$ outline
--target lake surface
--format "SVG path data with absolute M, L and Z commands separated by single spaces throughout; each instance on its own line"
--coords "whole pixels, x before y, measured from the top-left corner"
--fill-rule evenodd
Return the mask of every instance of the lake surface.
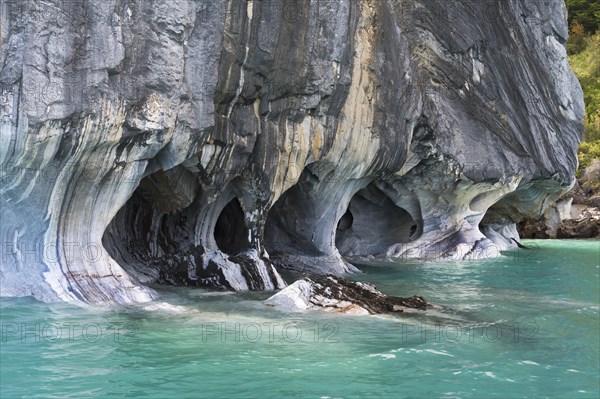
M 388 398 L 501 398 L 524 397 L 599 398 L 600 388 L 600 312 L 600 241 L 581 240 L 523 240 L 534 249 L 508 252 L 502 258 L 482 261 L 385 264 L 360 266 L 366 273 L 352 278 L 373 282 L 382 292 L 402 296 L 420 295 L 442 308 L 423 313 L 388 316 L 349 316 L 314 313 L 286 314 L 264 306 L 261 302 L 269 293 L 223 293 L 197 289 L 161 288 L 163 302 L 177 306 L 175 311 L 137 308 L 85 308 L 64 304 L 44 304 L 28 298 L 1 298 L 0 305 L 2 332 L 0 359 L 0 397 L 56 398 L 117 397 L 178 398 L 223 397 Z

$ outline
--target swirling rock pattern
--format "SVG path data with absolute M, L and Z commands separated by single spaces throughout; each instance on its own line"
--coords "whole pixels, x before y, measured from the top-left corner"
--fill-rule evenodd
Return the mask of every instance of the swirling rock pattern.
M 366 257 L 464 258 L 492 256 L 513 244 L 515 221 L 538 214 L 572 185 L 583 114 L 582 92 L 566 61 L 566 10 L 562 0 L 451 1 L 439 0 L 233 0 L 211 1 L 189 0 L 2 0 L 1 7 L 0 135 L 2 256 L 0 286 L 2 295 L 32 295 L 42 300 L 70 300 L 92 303 L 124 303 L 148 301 L 157 295 L 143 284 L 156 281 L 244 289 L 276 289 L 285 286 L 275 267 L 322 273 L 355 271 L 347 259 Z

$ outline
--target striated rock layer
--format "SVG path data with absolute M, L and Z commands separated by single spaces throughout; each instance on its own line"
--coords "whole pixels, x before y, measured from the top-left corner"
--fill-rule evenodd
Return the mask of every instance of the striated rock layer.
M 567 64 L 565 7 L 562 0 L 449 1 L 443 0 L 265 0 L 261 1 L 137 0 L 2 0 L 0 78 L 1 243 L 0 291 L 2 295 L 31 295 L 43 300 L 71 300 L 95 303 L 125 303 L 151 300 L 156 294 L 144 284 L 156 282 L 267 290 L 285 286 L 275 267 L 300 271 L 344 273 L 356 270 L 346 259 L 369 257 L 465 258 L 495 256 L 518 237 L 513 223 L 539 214 L 572 185 L 583 112 L 581 89 Z
M 274 307 L 282 311 L 293 312 L 312 310 L 317 310 L 332 313 L 363 315 L 410 311 L 417 309 L 422 310 L 434 307 L 422 297 L 417 295 L 407 298 L 389 296 L 377 290 L 375 286 L 368 283 L 350 281 L 346 279 L 332 275 L 323 276 L 303 277 L 266 300 L 265 305 Z

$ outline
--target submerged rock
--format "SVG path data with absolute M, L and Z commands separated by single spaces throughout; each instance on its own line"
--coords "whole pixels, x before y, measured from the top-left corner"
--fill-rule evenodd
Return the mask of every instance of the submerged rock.
M 1 295 L 31 295 L 45 301 L 61 300 L 105 304 L 151 301 L 157 294 L 144 284 L 154 282 L 189 284 L 197 282 L 240 290 L 281 288 L 282 282 L 274 266 L 305 272 L 338 274 L 356 271 L 346 257 L 457 259 L 493 257 L 519 239 L 513 225 L 526 217 L 536 217 L 572 185 L 583 116 L 582 89 L 568 66 L 565 45 L 568 34 L 564 1 L 382 0 L 299 1 L 95 0 L 59 1 L 3 0 L 0 42 L 0 241 L 1 245 L 0 288 Z
M 305 277 L 293 283 L 265 301 L 265 304 L 286 311 L 318 310 L 328 312 L 350 314 L 376 314 L 396 312 L 401 312 L 412 309 L 424 310 L 431 307 L 424 298 L 416 295 L 409 298 L 404 298 L 386 295 L 379 291 L 371 284 L 363 282 L 354 282 L 332 274 L 325 276 L 317 276 Z

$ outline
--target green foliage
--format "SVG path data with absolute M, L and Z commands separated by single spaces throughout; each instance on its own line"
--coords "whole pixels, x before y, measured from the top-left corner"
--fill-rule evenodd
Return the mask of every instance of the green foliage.
M 585 38 L 585 44 L 583 50 L 575 54 L 569 55 L 569 62 L 573 70 L 577 76 L 582 86 L 584 93 L 584 99 L 586 107 L 587 122 L 592 122 L 594 115 L 598 115 L 598 111 L 600 108 L 600 31 L 594 35 Z M 593 139 L 588 136 L 587 139 Z
M 566 46 L 568 54 L 576 54 L 584 50 L 586 45 L 586 41 L 587 35 L 585 34 L 585 30 L 584 26 L 577 22 L 570 27 L 570 34 L 569 39 Z
M 577 76 L 583 88 L 586 114 L 584 126 L 583 140 L 578 151 L 579 165 L 578 175 L 596 159 L 600 159 L 600 29 L 600 0 L 567 0 L 569 16 L 570 35 L 567 47 L 571 67 Z
M 595 33 L 600 27 L 600 0 L 567 0 L 566 3 L 567 3 L 569 24 L 571 27 L 577 23 L 581 24 L 585 29 L 586 32 L 591 33 Z
M 582 171 L 592 163 L 594 159 L 600 159 L 600 115 L 596 114 L 593 117 L 591 122 L 586 117 L 584 135 L 584 140 L 580 145 L 578 155 L 580 166 L 579 164 L 578 177 L 579 177 Z
M 571 66 L 578 78 L 583 88 L 586 111 L 586 116 L 584 122 L 584 127 L 583 141 L 579 149 L 579 153 L 580 171 L 589 166 L 594 159 L 600 159 L 600 31 L 594 35 L 585 38 L 585 46 L 579 53 L 570 55 L 569 60 Z

